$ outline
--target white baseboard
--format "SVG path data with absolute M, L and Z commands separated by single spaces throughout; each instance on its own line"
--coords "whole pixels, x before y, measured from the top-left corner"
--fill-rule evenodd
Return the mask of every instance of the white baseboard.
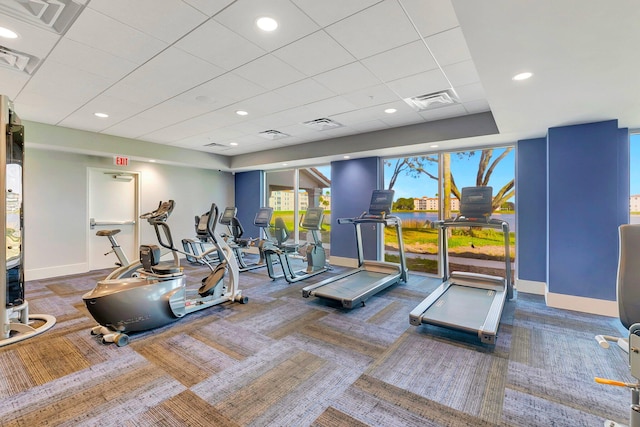
M 526 280 L 516 278 L 515 283 L 516 289 L 520 292 L 539 295 L 545 295 L 546 289 L 546 283 L 542 282 Z
M 45 279 L 55 277 L 84 273 L 88 272 L 88 263 L 79 263 L 77 264 L 49 267 L 34 269 L 25 269 L 25 281 Z
M 618 317 L 619 315 L 618 305 L 617 301 L 603 300 L 584 297 L 567 295 L 547 292 L 545 296 L 546 304 L 550 307 L 570 310 L 593 314 L 612 317 Z
M 358 263 L 357 259 L 341 257 L 331 255 L 330 258 L 330 263 L 337 266 L 341 266 L 353 268 L 357 268 L 358 264 Z

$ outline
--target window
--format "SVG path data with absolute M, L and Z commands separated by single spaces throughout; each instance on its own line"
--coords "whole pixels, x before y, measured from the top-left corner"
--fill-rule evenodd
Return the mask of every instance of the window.
M 394 213 L 403 220 L 403 237 L 409 270 L 440 275 L 438 230 L 430 227 L 431 222 L 440 219 L 449 218 L 458 214 L 460 189 L 466 186 L 492 186 L 495 206 L 494 217 L 502 218 L 510 223 L 511 236 L 515 235 L 515 215 L 514 192 L 515 162 L 512 146 L 461 152 L 447 152 L 411 157 L 388 159 L 384 161 L 385 188 L 395 189 Z M 476 230 L 452 229 L 449 243 L 450 263 L 455 264 L 452 269 L 498 275 L 504 274 L 504 247 L 502 233 L 492 230 Z M 393 232 L 385 229 L 385 259 L 391 261 L 397 259 L 397 243 Z M 512 258 L 515 251 L 511 248 Z
M 323 166 L 267 172 L 265 181 L 268 205 L 274 209 L 272 224 L 274 224 L 276 217 L 281 217 L 296 242 L 309 241 L 306 231 L 300 229 L 301 219 L 308 207 L 315 207 L 320 206 L 324 207 L 325 216 L 321 233 L 321 239 L 326 250 L 329 251 L 330 245 L 330 232 L 331 199 L 330 195 L 331 183 L 330 179 L 331 167 L 327 165 Z
M 640 224 L 640 144 L 640 134 L 632 134 L 630 138 L 630 216 L 630 224 Z

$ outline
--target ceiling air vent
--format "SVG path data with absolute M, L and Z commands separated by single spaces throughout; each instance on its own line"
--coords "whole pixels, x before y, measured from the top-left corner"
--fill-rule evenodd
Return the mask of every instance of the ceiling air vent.
M 82 4 L 73 0 L 16 0 L 4 7 L 8 9 L 13 6 L 14 14 L 22 14 L 27 16 L 33 21 L 37 22 L 41 25 L 49 28 L 60 34 L 64 34 L 69 27 L 75 20 L 85 6 Z
M 338 128 L 344 126 L 337 122 L 327 118 L 321 118 L 319 119 L 313 120 L 305 122 L 303 124 L 315 130 L 320 131 Z
M 29 74 L 34 70 L 39 60 L 35 57 L 28 54 L 9 49 L 0 45 L 0 66 L 23 72 Z
M 221 147 L 228 148 L 227 146 L 219 143 L 212 142 L 212 143 L 205 144 L 204 147 L 208 147 L 217 148 Z
M 289 135 L 276 130 L 265 130 L 267 131 L 260 132 L 259 135 L 267 139 L 274 140 L 281 139 L 291 136 Z
M 456 94 L 453 89 L 447 89 L 447 90 L 405 99 L 403 100 L 416 111 L 421 111 L 438 108 L 449 105 L 455 104 L 459 102 Z

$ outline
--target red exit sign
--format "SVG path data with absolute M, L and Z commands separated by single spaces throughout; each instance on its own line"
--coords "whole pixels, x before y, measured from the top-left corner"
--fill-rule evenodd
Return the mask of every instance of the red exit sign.
M 118 166 L 128 166 L 129 164 L 129 158 L 124 156 L 114 156 L 114 164 Z

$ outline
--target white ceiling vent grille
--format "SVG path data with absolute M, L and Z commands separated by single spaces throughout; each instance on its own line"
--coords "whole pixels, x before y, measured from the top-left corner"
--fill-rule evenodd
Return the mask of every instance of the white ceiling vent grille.
M 290 136 L 290 135 L 281 132 L 276 130 L 265 130 L 267 131 L 260 132 L 259 135 L 267 139 L 272 140 L 276 140 L 286 138 Z
M 225 147 L 223 148 L 228 148 L 227 146 L 219 143 L 212 142 L 212 143 L 205 144 L 204 147 L 216 148 L 220 148 Z
M 447 89 L 447 90 L 429 94 L 404 99 L 405 102 L 417 111 L 421 111 L 438 108 L 458 103 L 460 103 L 453 89 Z
M 34 70 L 39 61 L 36 57 L 0 46 L 0 67 L 8 68 L 29 74 Z
M 27 21 L 52 30 L 59 34 L 64 34 L 80 13 L 86 6 L 73 0 L 14 0 L 11 2 L 3 2 L 0 5 L 0 12 L 24 21 Z
M 320 131 L 338 128 L 344 126 L 339 123 L 328 118 L 321 118 L 314 120 L 308 121 L 303 123 L 304 125 L 316 130 Z

